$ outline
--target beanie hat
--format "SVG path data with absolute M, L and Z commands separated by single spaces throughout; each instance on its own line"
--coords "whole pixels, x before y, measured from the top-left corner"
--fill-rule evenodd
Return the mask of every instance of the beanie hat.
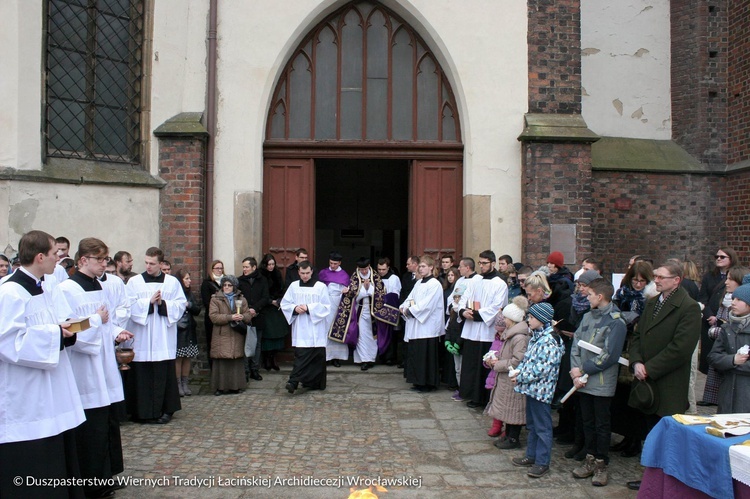
M 547 259 L 547 263 L 551 263 L 560 268 L 564 266 L 564 256 L 561 252 L 557 251 L 552 251 L 554 252 L 550 253 Z
M 512 320 L 513 322 L 518 323 L 522 322 L 525 316 L 524 311 L 514 304 L 512 303 L 505 307 L 502 311 L 502 315 L 508 319 Z
M 528 306 L 528 300 L 523 296 L 516 296 L 502 311 L 503 316 L 517 323 L 519 323 L 524 320 Z
M 554 313 L 552 306 L 549 303 L 544 302 L 538 303 L 531 306 L 528 311 L 529 314 L 537 319 L 543 324 L 545 325 L 552 322 Z
M 750 305 L 750 274 L 748 274 L 743 277 L 742 285 L 740 286 L 733 292 L 732 297 L 740 300 Z
M 596 279 L 601 278 L 601 275 L 597 271 L 593 270 L 586 270 L 578 277 L 577 282 L 580 282 L 582 284 L 587 285 Z
M 220 283 L 220 285 L 222 288 L 225 282 L 229 282 L 233 285 L 235 294 L 236 293 L 240 290 L 238 288 L 239 284 L 238 279 L 233 275 L 225 275 L 221 278 Z

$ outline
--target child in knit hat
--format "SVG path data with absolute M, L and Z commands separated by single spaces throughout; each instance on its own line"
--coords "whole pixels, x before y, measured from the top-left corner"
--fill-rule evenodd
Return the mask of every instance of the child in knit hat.
M 526 475 L 537 479 L 549 471 L 553 435 L 552 429 L 551 405 L 557 381 L 560 362 L 565 349 L 562 341 L 555 331 L 552 323 L 554 311 L 550 304 L 543 302 L 532 305 L 528 310 L 528 322 L 532 335 L 525 355 L 517 369 L 508 373 L 516 384 L 515 391 L 526 396 L 526 425 L 529 432 L 526 456 L 512 458 L 512 463 L 517 466 L 530 468 Z
M 723 326 L 708 356 L 708 360 L 711 367 L 724 374 L 723 378 L 719 387 L 717 413 L 721 414 L 750 412 L 750 366 L 748 362 L 750 346 L 750 274 L 744 276 L 742 285 L 735 290 L 732 296 L 731 310 L 728 320 Z
M 502 348 L 496 356 L 496 360 L 486 362 L 491 369 L 490 374 L 495 376 L 494 386 L 490 399 L 487 412 L 500 426 L 505 422 L 505 435 L 493 443 L 498 449 L 511 449 L 520 448 L 519 439 L 521 428 L 526 422 L 525 396 L 514 391 L 514 385 L 507 373 L 519 365 L 525 354 L 531 333 L 525 320 L 526 312 L 528 308 L 528 301 L 524 296 L 519 296 L 503 309 L 502 314 L 505 320 L 506 328 L 501 334 Z

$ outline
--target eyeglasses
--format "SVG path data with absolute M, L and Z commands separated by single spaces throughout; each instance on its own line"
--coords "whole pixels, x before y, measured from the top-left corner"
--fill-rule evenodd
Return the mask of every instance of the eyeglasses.
M 670 276 L 654 275 L 654 280 L 673 279 L 677 277 L 678 276 Z
M 518 279 L 518 282 L 521 284 L 525 284 L 526 280 L 527 279 Z
M 225 283 L 224 282 L 223 287 L 234 287 L 233 284 L 229 283 Z
M 478 263 L 481 265 L 489 265 L 493 262 L 487 261 L 479 261 Z
M 211 269 L 215 270 L 219 270 L 223 271 L 223 267 L 217 266 L 218 267 L 214 267 Z
M 84 258 L 96 260 L 98 263 L 102 263 L 108 259 L 108 257 L 107 256 L 101 257 L 96 257 L 88 255 Z
M 635 283 L 646 284 L 648 281 L 644 279 L 632 279 L 631 282 Z
M 728 258 L 728 256 L 726 255 L 716 255 L 715 258 L 721 260 Z

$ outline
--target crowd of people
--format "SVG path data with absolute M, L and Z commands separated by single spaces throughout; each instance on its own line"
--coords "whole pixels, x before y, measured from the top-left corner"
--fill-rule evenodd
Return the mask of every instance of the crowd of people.
M 13 476 L 110 478 L 124 470 L 118 425 L 127 418 L 139 423 L 167 424 L 181 407 L 180 398 L 192 395 L 189 385 L 192 361 L 200 352 L 195 318 L 203 311 L 211 389 L 216 396 L 243 392 L 251 380 L 262 380 L 261 370 L 280 370 L 277 357 L 290 333 L 295 359 L 285 390 L 325 390 L 328 366 L 337 368 L 350 360 L 365 372 L 381 364 L 398 366 L 414 392 L 430 392 L 446 386 L 451 400 L 484 412 L 493 419 L 488 434 L 501 451 L 520 449 L 522 428 L 527 430 L 525 453 L 510 460 L 536 479 L 549 472 L 552 443 L 572 444 L 565 457 L 574 461 L 570 470 L 575 478 L 591 478 L 592 486 L 608 485 L 609 452 L 635 457 L 649 431 L 666 415 L 695 412 L 697 405 L 716 405 L 719 413 L 750 412 L 747 354 L 750 337 L 750 274 L 731 248 L 720 247 L 715 256 L 716 265 L 701 278 L 694 264 L 673 259 L 654 265 L 646 256 L 634 255 L 616 290 L 595 259 L 585 259 L 575 275 L 566 267 L 563 254 L 554 250 L 538 270 L 487 249 L 474 258 L 410 256 L 400 277 L 387 258 L 357 260 L 351 275 L 344 270 L 342 254 L 332 250 L 326 268 L 316 272 L 302 247 L 283 275 L 271 254 L 243 259 L 241 276 L 227 274 L 223 261 L 213 260 L 196 294 L 188 268 L 175 271 L 159 247 L 148 248 L 144 256 L 145 272 L 134 274 L 132 254 L 120 250 L 111 257 L 106 243 L 93 237 L 81 240 L 72 258 L 68 239 L 33 230 L 22 237 L 16 259 L 0 258 L 0 365 L 2 404 L 0 411 L 0 496 L 13 494 Z M 90 481 L 77 491 L 89 497 L 112 497 L 117 486 Z M 116 350 L 132 349 L 136 358 L 119 372 Z M 697 370 L 707 375 L 705 390 L 698 401 L 694 383 Z M 553 428 L 553 410 L 559 413 L 558 426 Z M 613 433 L 623 438 L 613 447 Z

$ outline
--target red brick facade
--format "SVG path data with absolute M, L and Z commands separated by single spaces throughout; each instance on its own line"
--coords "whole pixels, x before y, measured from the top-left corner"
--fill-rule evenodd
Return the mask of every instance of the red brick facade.
M 719 245 L 729 241 L 722 229 L 725 214 L 723 198 L 719 195 L 728 180 L 724 177 L 704 175 L 647 174 L 624 172 L 594 172 L 592 176 L 593 219 L 592 239 L 595 256 L 603 262 L 605 272 L 625 272 L 629 258 L 635 254 L 646 254 L 657 264 L 671 257 L 694 260 L 702 269 L 714 262 L 710 257 Z M 630 201 L 630 209 L 624 209 L 622 200 Z
M 728 245 L 736 250 L 745 265 L 750 265 L 750 216 L 750 170 L 727 177 L 726 188 L 724 192 L 727 210 L 725 218 L 724 233 Z
M 185 267 L 190 271 L 194 283 L 193 288 L 197 292 L 204 273 L 204 234 L 205 218 L 203 198 L 204 180 L 204 156 L 205 142 L 199 139 L 166 137 L 160 139 L 159 156 L 159 176 L 168 183 L 160 195 L 161 214 L 160 235 L 160 244 L 167 259 L 171 261 L 173 270 Z
M 727 6 L 732 0 L 674 0 L 670 2 L 671 30 L 672 133 L 673 139 L 700 161 L 708 165 L 720 167 L 726 164 L 727 156 L 726 142 L 727 134 Z
M 523 238 L 523 250 L 522 261 L 540 265 L 544 263 L 550 251 L 550 224 L 576 224 L 576 242 L 578 254 L 588 256 L 592 250 L 591 189 L 591 144 L 572 143 L 532 142 L 524 144 L 524 155 L 522 183 L 524 205 Z
M 728 85 L 729 90 L 728 101 L 729 120 L 728 135 L 729 154 L 728 161 L 730 165 L 738 162 L 750 160 L 750 15 L 750 2 L 733 0 L 731 4 L 728 17 L 730 25 L 729 30 Z
M 557 113 L 568 114 L 581 112 L 581 61 L 580 38 L 580 0 L 528 0 L 528 7 L 529 109 L 529 113 Z

